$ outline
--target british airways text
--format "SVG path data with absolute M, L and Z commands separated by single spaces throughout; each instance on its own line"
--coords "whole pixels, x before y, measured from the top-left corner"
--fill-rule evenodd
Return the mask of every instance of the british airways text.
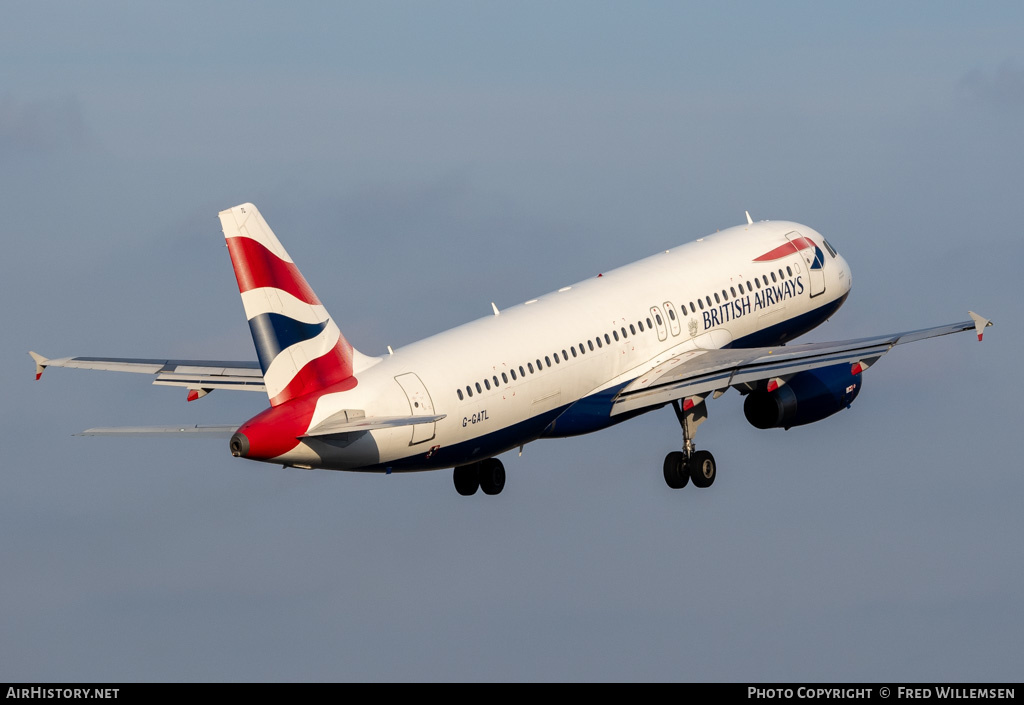
M 791 280 L 769 286 L 757 291 L 721 304 L 717 307 L 703 311 L 703 322 L 705 330 L 718 326 L 752 312 L 760 310 L 802 294 L 805 288 L 800 275 Z

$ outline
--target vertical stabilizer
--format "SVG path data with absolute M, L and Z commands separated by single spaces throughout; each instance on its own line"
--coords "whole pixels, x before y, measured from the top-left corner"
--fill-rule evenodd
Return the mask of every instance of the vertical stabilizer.
M 219 215 L 271 405 L 276 406 L 292 399 L 350 379 L 354 382 L 354 358 L 359 355 L 345 338 L 255 206 L 247 203 L 221 212 Z

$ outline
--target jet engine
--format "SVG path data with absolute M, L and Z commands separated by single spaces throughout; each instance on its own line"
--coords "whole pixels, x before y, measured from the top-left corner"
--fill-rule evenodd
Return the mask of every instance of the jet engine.
M 744 414 L 749 423 L 760 429 L 793 427 L 819 421 L 849 406 L 859 393 L 861 386 L 861 373 L 853 374 L 853 367 L 847 363 L 797 373 L 784 384 L 771 391 L 761 390 L 748 393 L 744 403 Z

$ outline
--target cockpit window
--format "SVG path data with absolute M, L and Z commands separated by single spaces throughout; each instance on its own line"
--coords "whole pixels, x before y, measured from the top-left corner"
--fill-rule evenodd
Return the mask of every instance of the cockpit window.
M 834 249 L 827 240 L 823 238 L 823 243 L 825 247 L 832 257 L 834 258 L 838 255 Z

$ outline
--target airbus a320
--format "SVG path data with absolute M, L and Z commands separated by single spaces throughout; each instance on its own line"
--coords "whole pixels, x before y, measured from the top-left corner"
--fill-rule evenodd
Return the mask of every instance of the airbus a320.
M 227 361 L 76 357 L 50 359 L 33 352 L 38 380 L 46 366 L 137 372 L 155 376 L 153 384 L 186 387 L 189 402 L 220 388 L 266 392 L 270 407 L 240 425 L 98 428 L 84 434 L 218 434 L 228 437 L 232 456 L 297 468 L 395 473 L 453 468 L 454 485 L 460 495 L 501 493 L 506 471 L 497 456 L 536 440 L 592 433 L 652 410 L 671 405 L 682 430 L 682 445 L 665 456 L 662 471 L 669 488 L 710 487 L 718 475 L 712 452 L 695 447 L 696 430 L 708 416 L 708 402 L 735 388 L 744 398 L 744 416 L 757 429 L 788 428 L 819 421 L 849 407 L 860 393 L 864 372 L 895 345 L 966 331 L 981 337 L 990 321 L 970 311 L 970 320 L 919 330 L 831 343 L 786 344 L 831 318 L 848 298 L 852 282 L 850 266 L 821 234 L 802 224 L 783 221 L 746 222 L 503 310 L 492 304 L 493 314 L 376 357 L 362 354 L 351 345 L 254 205 L 246 203 L 218 214 L 256 351 L 257 361 Z

